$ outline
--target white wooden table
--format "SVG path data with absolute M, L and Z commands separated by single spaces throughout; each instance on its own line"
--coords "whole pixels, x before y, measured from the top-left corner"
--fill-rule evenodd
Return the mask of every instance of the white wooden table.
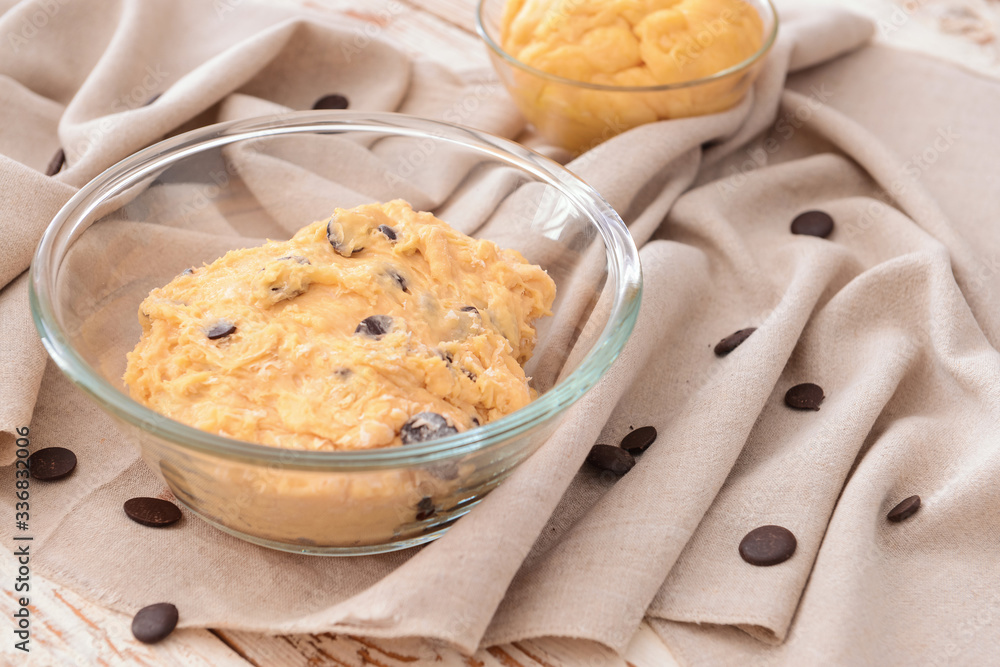
M 297 667 L 350 666 L 400 667 L 432 663 L 440 666 L 487 667 L 673 667 L 677 663 L 657 635 L 645 623 L 640 627 L 623 657 L 590 642 L 550 638 L 486 648 L 470 658 L 419 640 L 386 641 L 326 634 L 270 636 L 244 632 L 192 629 L 178 630 L 158 645 L 146 646 L 131 637 L 131 617 L 93 604 L 79 594 L 32 573 L 32 641 L 29 655 L 12 655 L 8 639 L 0 649 L 0 665 L 176 665 L 186 667 Z M 484 51 L 474 34 L 473 0 L 266 0 L 271 3 L 306 8 L 312 11 L 350 17 L 376 27 L 378 34 L 412 56 L 432 59 L 451 67 L 479 68 L 489 65 Z M 981 72 L 1000 76 L 1000 52 L 995 30 L 1000 23 L 1000 3 L 987 0 L 920 0 L 909 13 L 888 0 L 839 0 L 846 5 L 879 20 L 879 39 L 899 46 L 930 52 Z M 16 564 L 6 549 L 0 557 L 0 579 L 13 581 Z M 9 620 L 17 604 L 13 591 L 0 596 L 0 615 Z M 819 0 L 787 0 L 785 4 L 814 4 Z

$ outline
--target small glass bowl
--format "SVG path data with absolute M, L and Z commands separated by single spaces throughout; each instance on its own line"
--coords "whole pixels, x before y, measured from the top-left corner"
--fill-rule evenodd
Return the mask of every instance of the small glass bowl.
M 754 82 L 777 35 L 778 21 L 776 10 L 770 0 L 743 0 L 760 14 L 763 27 L 762 43 L 758 51 L 742 62 L 703 78 L 657 86 L 617 86 L 588 83 L 550 74 L 522 62 L 502 48 L 501 25 L 507 0 L 480 0 L 476 16 L 477 31 L 487 46 L 491 60 L 502 82 L 527 120 L 549 141 L 577 155 L 629 129 L 648 122 L 721 112 L 737 104 Z M 690 48 L 681 53 L 687 57 L 696 57 L 703 46 L 702 34 L 694 35 Z M 706 39 L 713 39 L 711 31 L 706 31 Z
M 635 323 L 642 290 L 638 252 L 623 222 L 598 193 L 558 165 L 514 143 L 462 127 L 400 115 L 345 112 L 298 112 L 267 118 L 218 124 L 163 141 L 120 162 L 83 188 L 55 217 L 38 247 L 31 269 L 31 309 L 46 349 L 63 372 L 121 424 L 150 467 L 160 475 L 180 502 L 209 523 L 250 542 L 298 553 L 348 555 L 391 551 L 431 541 L 479 501 L 551 434 L 565 410 L 599 380 L 619 354 Z M 229 249 L 259 245 L 266 238 L 287 239 L 301 226 L 329 216 L 334 209 L 395 198 L 406 198 L 419 210 L 430 210 L 460 230 L 520 250 L 528 260 L 544 267 L 558 284 L 554 315 L 538 322 L 539 341 L 526 370 L 540 396 L 525 408 L 484 426 L 422 444 L 364 451 L 305 451 L 262 446 L 201 431 L 158 414 L 131 399 L 122 381 L 127 354 L 140 338 L 138 306 L 147 294 L 189 267 L 212 261 Z

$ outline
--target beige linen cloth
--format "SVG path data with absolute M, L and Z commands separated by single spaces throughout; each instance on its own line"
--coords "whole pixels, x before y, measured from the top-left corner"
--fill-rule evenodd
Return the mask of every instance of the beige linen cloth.
M 58 484 L 32 486 L 33 565 L 39 573 L 126 613 L 165 599 L 178 605 L 182 625 L 287 632 L 333 631 L 384 637 L 422 636 L 472 651 L 478 646 L 548 635 L 589 638 L 621 650 L 645 615 L 684 665 L 991 664 L 1000 653 L 1000 226 L 997 221 L 1000 84 L 923 57 L 865 45 L 872 26 L 836 10 L 784 16 L 782 33 L 750 98 L 726 114 L 646 125 L 599 146 L 570 164 L 621 212 L 641 249 L 645 287 L 640 319 L 623 355 L 605 379 L 573 408 L 551 440 L 445 537 L 422 549 L 364 558 L 324 559 L 275 552 L 238 541 L 189 516 L 174 528 L 152 531 L 125 520 L 119 507 L 131 495 L 158 495 L 164 488 L 105 416 L 46 360 L 29 317 L 25 270 L 45 224 L 78 187 L 121 158 L 169 134 L 216 121 L 308 107 L 322 94 L 344 93 L 359 110 L 394 110 L 443 119 L 466 107 L 463 123 L 511 137 L 523 123 L 487 72 L 480 81 L 409 60 L 357 27 L 240 3 L 151 0 L 55 0 L 12 5 L 0 18 L 0 285 L 0 458 L 13 459 L 11 429 L 30 423 L 33 446 L 68 445 L 81 460 L 74 475 Z M 630 427 L 655 425 L 660 436 L 631 472 L 616 482 L 580 466 L 593 443 L 618 441 Z M 764 524 L 783 524 L 799 538 L 795 556 L 776 567 L 756 568 L 741 561 L 736 547 L 748 530 Z M 796 213 L 817 208 L 830 212 L 838 225 L 829 240 L 791 235 L 788 227 Z M 819 412 L 792 412 L 781 400 L 789 385 L 819 383 L 828 397 Z M 748 325 L 759 329 L 726 359 L 712 355 L 714 342 Z M 922 496 L 923 508 L 905 523 L 889 524 L 885 512 L 912 493 Z M 0 468 L 0 496 L 12 514 L 13 467 Z M 54 178 L 42 173 L 60 145 L 69 165 Z M 3 521 L 0 532 L 9 546 L 12 521 Z

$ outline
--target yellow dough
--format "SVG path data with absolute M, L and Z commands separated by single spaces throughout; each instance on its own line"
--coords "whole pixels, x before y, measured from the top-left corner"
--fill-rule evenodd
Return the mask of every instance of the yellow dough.
M 338 209 L 330 219 L 309 224 L 288 241 L 233 251 L 208 265 L 185 272 L 164 287 L 153 290 L 140 306 L 141 340 L 129 355 L 124 379 L 134 399 L 164 415 L 206 431 L 271 446 L 316 450 L 377 448 L 423 441 L 483 424 L 521 408 L 535 398 L 522 369 L 536 342 L 535 320 L 550 313 L 556 287 L 548 275 L 517 252 L 465 236 L 428 213 L 414 211 L 405 201 Z
M 747 60 L 760 49 L 763 39 L 763 23 L 757 11 L 743 0 L 508 0 L 501 22 L 502 47 L 516 59 L 536 69 L 570 80 L 610 86 L 652 86 L 680 83 L 708 77 Z M 655 93 L 618 93 L 572 87 L 516 72 L 512 86 L 516 100 L 529 119 L 545 133 L 556 138 L 566 147 L 580 152 L 598 141 L 645 122 L 721 111 L 736 102 L 743 93 L 740 81 L 724 81 L 702 87 Z

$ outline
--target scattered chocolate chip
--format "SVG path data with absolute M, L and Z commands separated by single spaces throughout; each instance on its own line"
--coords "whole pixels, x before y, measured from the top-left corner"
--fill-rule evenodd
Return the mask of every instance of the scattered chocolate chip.
M 479 426 L 481 425 L 480 420 L 476 417 L 472 417 L 472 421 L 475 426 Z
M 469 305 L 471 306 L 464 306 L 459 309 L 463 312 L 473 312 L 478 314 L 479 313 L 478 309 L 474 306 Z
M 161 527 L 173 524 L 182 519 L 182 513 L 176 505 L 168 501 L 157 498 L 147 497 L 137 497 L 128 500 L 124 503 L 123 508 L 127 516 L 134 521 L 143 525 L 154 527 Z
M 292 260 L 296 262 L 301 265 L 310 265 L 311 263 L 309 259 L 303 256 L 296 255 L 294 256 L 288 255 L 290 256 L 284 256 L 277 258 L 277 261 Z
M 59 173 L 62 169 L 65 163 L 65 151 L 60 147 L 48 164 L 45 172 L 46 176 L 53 176 Z
M 77 462 L 76 456 L 71 450 L 61 447 L 49 447 L 35 451 L 29 457 L 29 468 L 31 478 L 43 481 L 53 481 L 67 476 L 75 469 Z
M 348 249 L 345 242 L 345 238 L 342 226 L 331 219 L 327 224 L 327 237 L 328 241 L 336 252 L 342 256 L 349 257 L 364 250 L 364 247 Z
M 145 102 L 142 106 L 144 107 L 152 105 L 155 102 L 161 97 L 162 93 L 156 93 Z
M 193 274 L 196 270 L 192 267 L 190 267 L 182 271 L 181 275 L 189 275 Z
M 232 322 L 223 319 L 215 323 L 206 333 L 206 337 L 211 340 L 217 340 L 228 336 L 236 332 L 237 328 Z
M 477 375 L 469 370 L 463 369 L 463 373 L 471 380 L 469 381 L 476 382 L 477 380 Z
M 388 274 L 397 284 L 401 290 L 405 293 L 409 292 L 405 279 L 398 273 L 392 270 L 388 270 Z
M 350 368 L 342 367 L 334 371 L 334 374 L 343 379 L 349 377 L 354 372 Z
M 628 472 L 635 464 L 635 459 L 631 454 L 622 448 L 603 444 L 597 444 L 593 446 L 586 459 L 587 463 L 602 470 L 607 470 L 617 475 L 621 476 Z
M 403 426 L 401 430 L 401 438 L 404 445 L 420 443 L 458 433 L 457 429 L 449 424 L 443 416 L 432 412 L 422 412 L 410 418 Z
M 392 330 L 393 322 L 392 317 L 385 315 L 373 315 L 361 321 L 355 330 L 355 333 L 377 339 L 379 339 Z
M 331 94 L 320 98 L 315 102 L 312 108 L 315 110 L 341 110 L 349 108 L 349 101 L 343 94 Z
M 744 537 L 739 546 L 739 552 L 742 558 L 749 564 L 759 566 L 772 566 L 786 561 L 794 554 L 797 544 L 796 538 L 788 529 L 774 525 L 765 525 L 752 530 Z
M 921 501 L 919 495 L 914 495 L 905 499 L 895 506 L 887 515 L 888 520 L 894 522 L 900 522 L 907 519 L 917 512 L 921 505 Z
M 445 361 L 449 366 L 454 360 L 453 355 L 449 352 L 438 350 L 436 352 L 439 357 Z
M 831 216 L 825 212 L 814 210 L 805 212 L 796 216 L 791 225 L 791 231 L 793 234 L 814 236 L 822 238 L 828 237 L 833 230 L 834 226 L 834 222 Z
M 715 355 L 721 357 L 726 356 L 744 342 L 750 335 L 756 331 L 756 327 L 752 327 L 739 330 L 724 338 L 716 344 L 714 351 Z
M 825 397 L 822 388 L 815 384 L 811 383 L 803 383 L 792 387 L 785 393 L 785 403 L 790 407 L 802 410 L 811 410 L 818 411 Z
M 430 497 L 423 497 L 417 506 L 416 520 L 421 521 L 430 518 L 436 514 L 436 510 L 433 501 Z
M 165 638 L 175 629 L 179 617 L 177 608 L 171 603 L 157 603 L 143 608 L 138 611 L 133 619 L 132 626 L 132 632 L 136 639 L 144 643 L 151 644 L 158 642 Z
M 389 240 L 393 241 L 397 240 L 397 234 L 395 230 L 391 227 L 387 225 L 383 224 L 377 228 L 379 232 L 386 236 Z
M 624 437 L 621 442 L 621 448 L 634 456 L 642 453 L 657 439 L 657 432 L 655 428 L 651 426 L 645 426 L 631 432 Z

